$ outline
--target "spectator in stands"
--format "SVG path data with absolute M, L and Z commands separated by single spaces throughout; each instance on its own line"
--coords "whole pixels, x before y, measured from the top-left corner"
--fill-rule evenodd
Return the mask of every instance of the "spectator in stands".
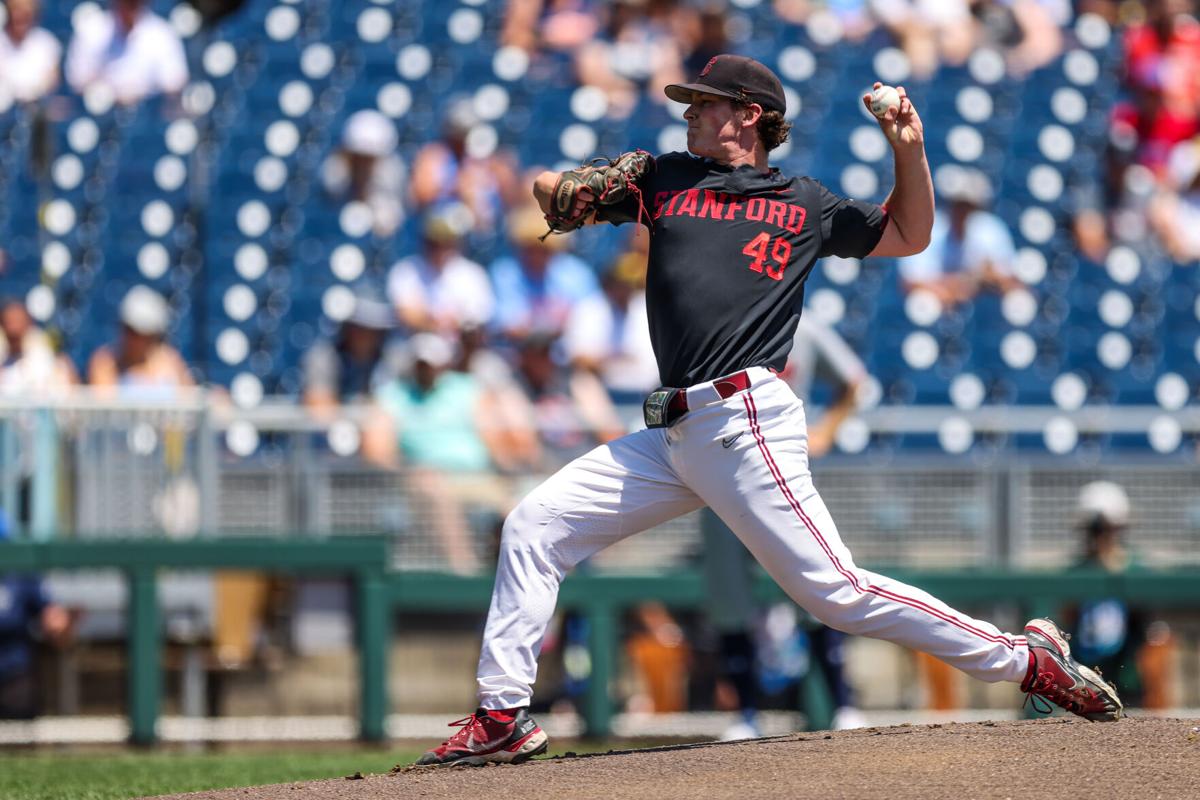
M 1146 4 L 1144 21 L 1130 26 L 1124 34 L 1126 84 L 1133 97 L 1133 105 L 1119 106 L 1114 111 L 1114 126 L 1131 126 L 1137 133 L 1137 160 L 1161 175 L 1165 168 L 1168 154 L 1173 146 L 1200 133 L 1200 25 L 1196 21 L 1194 4 L 1188 0 L 1151 0 Z
M 170 322 L 170 310 L 166 301 L 160 294 L 145 286 L 134 286 L 125 296 L 120 305 L 120 336 L 115 344 L 102 346 L 93 353 L 88 366 L 88 383 L 95 387 L 133 397 L 148 398 L 173 396 L 179 388 L 192 386 L 194 381 L 181 354 L 165 340 Z
M 529 430 L 536 432 L 540 452 L 536 460 L 541 471 L 552 472 L 598 445 L 620 437 L 625 430 L 604 387 L 592 372 L 581 370 L 567 370 L 555 361 L 554 352 L 557 334 L 551 331 L 534 330 L 518 344 L 517 380 L 523 391 L 528 407 L 524 417 Z
M 492 323 L 504 335 L 515 340 L 523 337 L 534 328 L 562 332 L 574 305 L 599 292 L 595 276 L 590 267 L 579 258 L 567 252 L 568 238 L 561 236 L 544 236 L 548 229 L 543 214 L 536 206 L 527 205 L 509 214 L 508 233 L 513 253 L 498 259 L 491 264 L 490 271 L 496 299 L 496 314 Z
M 871 8 L 873 4 L 872 0 L 835 0 L 835 2 L 825 2 L 821 0 L 775 0 L 773 5 L 776 15 L 782 20 L 798 25 L 807 23 L 813 13 L 819 11 L 833 14 L 843 31 L 844 36 L 852 41 L 861 41 L 876 28 L 876 20 Z
M 969 55 L 975 42 L 975 32 L 967 0 L 871 0 L 871 8 L 879 22 L 892 34 L 909 59 L 913 76 L 920 81 L 929 78 L 937 69 L 940 63 L 962 64 Z
M 471 374 L 486 387 L 494 388 L 513 383 L 513 371 L 511 365 L 503 356 L 490 346 L 490 338 L 487 330 L 477 324 L 463 325 L 458 332 L 457 354 L 453 368 L 458 371 Z
M 1123 22 L 1121 11 L 1124 4 L 1123 0 L 1076 0 L 1073 4 L 1077 17 L 1086 14 L 1095 14 L 1104 19 L 1112 28 Z
M 587 0 L 512 0 L 507 5 L 500 40 L 503 45 L 518 47 L 531 54 L 542 48 L 563 52 L 571 52 L 592 39 L 597 29 L 594 2 Z
M 7 299 L 0 302 L 0 397 L 44 396 L 60 391 L 77 382 L 77 375 L 69 359 L 56 353 L 47 335 L 34 324 L 25 306 L 20 300 Z
M 930 244 L 921 254 L 900 259 L 900 275 L 905 291 L 924 290 L 933 293 L 945 309 L 969 301 L 984 289 L 1004 293 L 1022 285 L 1011 271 L 1016 252 L 1011 234 L 1002 220 L 988 210 L 992 195 L 986 176 L 979 172 L 969 171 L 960 174 L 943 189 L 942 194 L 950 203 L 937 211 Z
M 970 0 L 971 11 L 975 21 L 975 47 L 992 47 L 1005 51 L 1009 75 L 1021 77 L 1047 64 L 1062 52 L 1062 34 L 1059 25 L 1042 0 Z
M 59 64 L 62 48 L 55 36 L 37 25 L 40 14 L 40 0 L 6 0 L 7 18 L 0 34 L 0 90 L 11 95 L 17 102 L 33 102 L 54 91 L 60 82 Z
M 1188 264 L 1200 259 L 1200 138 L 1178 144 L 1173 150 L 1169 159 L 1167 173 L 1160 191 L 1148 209 L 1150 223 L 1166 251 L 1176 264 Z
M 471 213 L 468 230 L 489 232 L 497 229 L 505 209 L 526 202 L 529 194 L 518 181 L 516 162 L 507 151 L 483 153 L 468 148 L 468 134 L 480 124 L 470 98 L 460 98 L 449 103 L 441 138 L 423 145 L 413 160 L 409 191 L 412 207 L 419 213 L 456 201 L 462 203 Z
M 619 402 L 640 403 L 646 394 L 660 384 L 657 364 L 649 334 L 645 293 L 646 253 L 644 247 L 649 235 L 639 229 L 634 239 L 634 246 L 619 257 L 602 277 L 602 292 L 584 299 L 571 312 L 563 339 L 565 351 L 572 368 L 597 375 L 612 397 Z
M 429 522 L 454 572 L 471 573 L 480 567 L 479 557 L 470 540 L 464 504 L 479 501 L 486 493 L 487 477 L 494 463 L 503 463 L 507 457 L 496 435 L 489 395 L 472 375 L 450 370 L 454 357 L 454 345 L 441 335 L 425 332 L 414 335 L 409 341 L 412 363 L 411 377 L 394 381 L 377 390 L 376 400 L 382 410 L 364 433 L 363 452 L 367 459 L 387 468 L 405 467 L 405 479 L 422 520 Z M 509 509 L 492 508 L 502 514 Z
M 681 81 L 684 75 L 674 15 L 676 0 L 648 0 L 641 2 L 618 0 L 607 8 L 606 24 L 600 37 L 581 47 L 576 53 L 576 69 L 580 83 L 597 87 L 604 91 L 608 99 L 610 116 L 622 120 L 633 111 L 643 90 L 649 86 L 658 87 Z M 647 92 L 647 97 L 655 102 L 666 102 L 661 92 Z
M 465 209 L 458 203 L 428 213 L 423 223 L 421 252 L 402 259 L 391 268 L 387 281 L 387 295 L 396 310 L 399 319 L 409 330 L 438 332 L 451 338 L 464 325 L 482 326 L 490 323 L 495 312 L 494 295 L 485 269 L 461 253 L 461 240 L 467 228 Z
M 665 605 L 657 601 L 644 602 L 630 612 L 631 631 L 625 642 L 625 652 L 631 668 L 633 683 L 632 691 L 626 702 L 626 708 L 633 713 L 674 713 L 686 711 L 688 699 L 688 667 L 691 660 L 691 649 L 682 628 Z
M 1062 51 L 1062 36 L 1059 24 L 1042 0 L 870 0 L 871 8 L 883 24 L 895 37 L 910 59 L 914 76 L 921 79 L 929 78 L 941 63 L 961 65 L 974 50 L 985 47 L 1004 51 L 1010 74 L 1020 76 L 1047 64 Z
M 811 402 L 813 384 L 822 383 L 832 389 L 829 401 L 820 417 L 808 425 L 808 452 L 810 459 L 818 459 L 827 454 L 833 445 L 837 429 L 857 408 L 858 393 L 869 377 L 867 369 L 855 352 L 834 328 L 810 311 L 806 311 L 800 318 L 787 366 L 782 375 L 806 405 Z
M 342 132 L 341 146 L 323 164 L 321 176 L 324 188 L 328 195 L 338 203 L 358 202 L 366 204 L 372 213 L 374 234 L 382 238 L 390 237 L 404 220 L 403 196 L 405 167 L 396 152 L 399 140 L 395 125 L 389 118 L 377 111 L 368 109 L 356 112 L 347 119 Z
M 396 327 L 395 313 L 383 293 L 371 283 L 364 282 L 355 287 L 354 310 L 340 325 L 335 341 L 318 341 L 305 353 L 302 364 L 304 380 L 302 403 L 320 417 L 330 417 L 340 404 L 369 400 L 378 389 L 398 376 L 403 366 L 405 354 L 401 345 L 388 342 L 388 336 Z
M 34 324 L 25 306 L 19 299 L 0 300 L 0 398 L 21 400 L 42 399 L 61 394 L 77 381 L 77 375 L 68 357 L 56 354 L 48 336 Z M 13 463 L 5 465 L 10 477 L 15 477 L 17 492 L 13 508 L 0 508 L 0 526 L 7 524 L 27 525 L 31 520 L 31 479 L 35 468 L 32 432 L 26 426 L 16 425 L 9 430 L 17 436 L 17 456 Z
M 528 408 L 525 396 L 509 360 L 489 346 L 487 330 L 479 326 L 464 326 L 459 333 L 457 356 L 452 369 L 471 375 L 479 384 L 489 410 L 495 465 L 502 473 L 513 475 L 526 474 L 536 467 L 539 455 L 536 432 L 528 424 Z
M 1110 241 L 1107 216 L 1101 203 L 1090 201 L 1098 193 L 1083 191 L 1070 203 L 1072 234 L 1078 251 L 1081 257 L 1093 265 L 1100 265 L 1104 263 L 1110 248 Z
M 1068 627 L 1073 633 L 1071 644 L 1073 654 L 1099 669 L 1107 680 L 1114 682 L 1123 700 L 1131 705 L 1140 705 L 1144 686 L 1138 670 L 1138 653 L 1146 642 L 1148 625 L 1143 612 L 1129 607 L 1125 601 L 1117 597 L 1099 597 L 1084 601 L 1066 613 Z M 1117 574 L 1125 572 L 1134 564 L 1134 558 L 1122 542 L 1129 527 L 1131 511 L 1128 495 L 1120 485 L 1107 481 L 1096 481 L 1083 486 L 1078 497 L 1076 516 L 1083 543 L 1083 556 L 1075 568 Z
M 729 40 L 726 29 L 728 5 L 725 0 L 707 0 L 701 3 L 680 5 L 675 11 L 677 21 L 676 28 L 680 31 L 679 42 L 682 54 L 684 72 L 689 75 L 698 75 L 712 58 L 719 54 L 729 52 L 734 49 Z
M 50 599 L 39 576 L 29 574 L 7 573 L 0 571 L 0 719 L 31 719 L 39 715 L 41 691 L 36 661 L 36 647 L 43 641 L 58 646 L 67 644 L 73 626 L 70 612 Z M 0 542 L 8 538 L 11 533 L 0 509 Z
M 108 88 L 117 102 L 133 106 L 145 98 L 161 94 L 175 95 L 181 92 L 190 78 L 182 42 L 171 26 L 147 7 L 146 0 L 111 0 L 110 12 L 82 14 L 69 45 L 65 67 L 67 82 L 73 90 L 81 94 L 98 87 Z

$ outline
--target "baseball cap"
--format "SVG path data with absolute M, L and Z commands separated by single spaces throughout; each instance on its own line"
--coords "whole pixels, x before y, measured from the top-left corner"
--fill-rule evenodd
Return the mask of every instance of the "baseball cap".
M 956 165 L 948 165 L 938 170 L 936 181 L 938 190 L 942 197 L 951 201 L 961 201 L 983 209 L 992 203 L 993 196 L 991 182 L 981 170 L 962 168 Z
M 1101 519 L 1110 526 L 1122 528 L 1129 524 L 1130 514 L 1130 505 L 1127 493 L 1120 485 L 1109 481 L 1095 481 L 1081 488 L 1078 500 L 1078 513 L 1081 523 L 1090 524 L 1093 520 Z
M 479 123 L 479 118 L 474 109 L 473 101 L 469 98 L 458 98 L 449 103 L 443 122 L 444 128 L 449 134 L 457 136 L 464 136 Z
M 392 330 L 396 325 L 396 318 L 392 307 L 384 295 L 373 283 L 362 283 L 354 288 L 354 308 L 351 314 L 346 318 L 346 322 L 368 329 L 383 331 Z
M 409 342 L 409 350 L 414 362 L 423 362 L 437 368 L 442 368 L 448 366 L 454 357 L 454 346 L 446 339 L 440 335 L 434 333 L 422 332 L 412 336 Z
M 551 236 L 543 238 L 547 230 L 547 226 L 544 213 L 535 205 L 527 205 L 510 213 L 507 227 L 509 237 L 513 243 L 519 246 L 538 246 L 553 250 L 560 250 L 566 247 L 568 243 L 568 237 L 562 236 Z
M 766 110 L 783 112 L 787 110 L 783 88 L 777 76 L 766 66 L 752 58 L 730 54 L 721 54 L 711 58 L 694 82 L 686 84 L 672 84 L 665 87 L 664 92 L 670 100 L 686 104 L 691 102 L 691 92 L 700 92 L 732 98 L 742 102 L 759 104 Z
M 342 142 L 343 147 L 350 152 L 377 157 L 383 157 L 392 153 L 398 145 L 398 136 L 395 126 L 390 119 L 377 111 L 367 109 L 355 112 L 347 120 L 343 129 Z
M 166 333 L 170 317 L 168 305 L 162 295 L 147 286 L 138 285 L 130 289 L 121 302 L 119 309 L 120 322 L 135 332 L 147 336 L 160 336 Z
M 458 202 L 442 203 L 428 211 L 422 223 L 422 234 L 427 241 L 442 244 L 454 244 L 461 240 L 469 231 L 473 222 L 472 212 L 464 205 Z

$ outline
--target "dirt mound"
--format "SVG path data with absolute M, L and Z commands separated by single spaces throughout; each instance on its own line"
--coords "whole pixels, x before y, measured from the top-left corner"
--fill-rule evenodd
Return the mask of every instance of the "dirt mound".
M 403 769 L 388 775 L 174 795 L 191 800 L 354 800 L 479 797 L 662 800 L 705 798 L 852 798 L 856 800 L 961 800 L 965 798 L 1027 798 L 1045 795 L 1087 797 L 1091 800 L 1196 797 L 1200 782 L 1200 720 L 1130 718 L 1116 723 L 1095 724 L 1075 719 L 1055 718 L 1034 721 L 908 726 L 799 734 L 741 742 L 691 745 L 538 760 L 518 766 Z

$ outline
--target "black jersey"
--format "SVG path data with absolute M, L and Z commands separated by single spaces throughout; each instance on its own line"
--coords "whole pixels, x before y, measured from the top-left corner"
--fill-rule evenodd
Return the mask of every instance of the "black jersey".
M 649 328 L 663 386 L 684 387 L 756 366 L 784 369 L 803 302 L 803 285 L 817 258 L 832 255 L 863 258 L 877 245 L 887 221 L 881 206 L 842 198 L 811 178 L 788 178 L 775 169 L 763 174 L 747 164 L 735 168 L 684 153 L 671 153 L 658 158 L 656 169 L 639 182 L 645 209 L 642 221 L 651 228 L 647 289 Z M 618 223 L 638 218 L 636 201 L 631 198 L 626 204 L 601 210 L 600 219 Z

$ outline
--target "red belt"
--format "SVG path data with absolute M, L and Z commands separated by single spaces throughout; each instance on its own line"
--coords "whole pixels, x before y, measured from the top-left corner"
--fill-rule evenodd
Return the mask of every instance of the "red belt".
M 716 379 L 712 382 L 714 388 L 722 399 L 726 399 L 736 393 L 750 388 L 751 380 L 747 372 L 743 370 L 734 374 Z M 683 390 L 676 393 L 671 399 L 667 407 L 667 421 L 669 425 L 689 411 L 686 395 L 687 391 Z

